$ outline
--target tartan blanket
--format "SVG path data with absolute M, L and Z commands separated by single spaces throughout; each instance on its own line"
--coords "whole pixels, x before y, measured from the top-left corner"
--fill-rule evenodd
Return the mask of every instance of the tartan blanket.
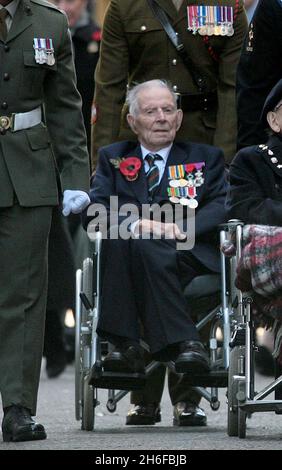
M 237 276 L 235 282 L 236 287 L 242 291 L 250 293 L 253 300 L 252 310 L 259 323 L 267 327 L 273 327 L 274 323 L 282 324 L 282 227 L 259 225 L 246 225 L 243 229 L 243 246 L 242 255 L 237 267 Z M 279 362 L 282 361 L 282 344 L 279 355 Z
M 247 225 L 243 227 L 243 253 L 238 268 L 238 277 L 237 281 L 242 291 L 253 290 L 258 294 L 265 297 L 271 297 L 282 293 L 282 227 L 278 227 L 261 225 Z

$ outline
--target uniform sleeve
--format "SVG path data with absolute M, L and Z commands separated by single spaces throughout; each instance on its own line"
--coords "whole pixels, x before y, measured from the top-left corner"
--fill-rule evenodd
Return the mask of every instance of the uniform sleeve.
M 44 97 L 46 121 L 59 171 L 63 190 L 68 189 L 89 191 L 89 158 L 86 145 L 86 138 L 81 109 L 81 99 L 76 87 L 76 79 L 72 53 L 71 40 L 65 16 L 56 14 L 61 22 L 62 39 L 58 49 L 56 60 L 57 64 L 57 70 L 49 72 L 45 79 L 44 86 Z
M 92 166 L 94 170 L 97 165 L 97 150 L 102 146 L 107 145 L 116 141 L 119 133 L 122 107 L 125 99 L 128 76 L 129 53 L 120 15 L 119 8 L 117 0 L 112 0 L 105 16 L 100 54 L 100 58 L 97 65 L 95 76 L 95 95 L 94 100 L 97 118 L 92 130 Z
M 244 43 L 237 71 L 237 99 L 238 121 L 238 140 L 237 144 L 238 150 L 249 145 L 255 145 L 268 139 L 260 122 L 260 116 L 265 99 L 271 89 L 282 76 L 282 67 L 281 63 L 282 43 L 281 27 L 282 23 L 282 3 L 275 0 L 261 0 L 257 8 Z
M 263 183 L 259 179 L 264 178 L 263 165 L 259 171 L 257 168 L 257 155 L 254 160 L 242 150 L 238 154 L 230 167 L 230 186 L 227 197 L 226 206 L 229 219 L 237 219 L 241 220 L 245 223 L 254 224 L 282 226 L 282 201 L 278 201 L 267 197 L 263 189 Z
M 225 149 L 225 158 L 227 162 L 231 161 L 235 155 L 236 151 L 237 129 L 237 119 L 235 93 L 235 83 L 236 71 L 244 38 L 247 31 L 247 19 L 243 7 L 242 0 L 240 3 L 239 10 L 234 25 L 234 34 L 228 38 L 225 46 L 220 55 L 219 60 L 218 96 L 218 109 L 215 134 L 214 139 L 214 145 Z

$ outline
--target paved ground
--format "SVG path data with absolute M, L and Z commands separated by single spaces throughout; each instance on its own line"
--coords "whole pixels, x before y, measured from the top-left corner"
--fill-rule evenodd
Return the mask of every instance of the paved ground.
M 67 370 L 58 379 L 48 380 L 43 367 L 40 387 L 37 419 L 45 425 L 49 438 L 45 441 L 10 444 L 0 443 L 0 452 L 7 449 L 16 450 L 25 450 L 29 449 L 46 450 L 54 449 L 67 450 L 73 449 L 80 450 L 90 449 L 95 450 L 107 449 L 114 450 L 134 449 L 139 450 L 181 450 L 246 449 L 251 450 L 282 449 L 282 417 L 271 413 L 256 413 L 248 422 L 247 439 L 229 438 L 226 433 L 226 424 L 227 416 L 225 394 L 225 390 L 221 389 L 220 394 L 221 408 L 215 412 L 211 410 L 207 402 L 202 402 L 208 416 L 208 426 L 204 428 L 178 428 L 172 426 L 172 409 L 166 388 L 162 404 L 162 421 L 158 426 L 144 427 L 129 427 L 124 425 L 125 417 L 129 401 L 127 396 L 119 403 L 116 413 L 110 414 L 106 408 L 106 391 L 98 391 L 101 404 L 96 410 L 96 424 L 94 432 L 81 431 L 79 422 L 75 421 L 74 408 L 74 366 L 68 366 Z M 267 379 L 259 376 L 258 384 L 261 388 Z

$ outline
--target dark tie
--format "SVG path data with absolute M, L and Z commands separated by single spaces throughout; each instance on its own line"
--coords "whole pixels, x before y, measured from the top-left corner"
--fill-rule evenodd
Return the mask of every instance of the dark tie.
M 147 161 L 149 166 L 149 170 L 146 174 L 149 195 L 153 195 L 159 183 L 159 171 L 158 167 L 155 162 L 156 159 L 161 160 L 162 158 L 161 156 L 157 154 L 149 153 L 145 158 Z
M 5 41 L 7 37 L 7 32 L 8 34 L 6 22 L 5 20 L 8 15 L 8 11 L 4 8 L 3 7 L 0 11 L 0 39 L 2 39 L 2 41 Z

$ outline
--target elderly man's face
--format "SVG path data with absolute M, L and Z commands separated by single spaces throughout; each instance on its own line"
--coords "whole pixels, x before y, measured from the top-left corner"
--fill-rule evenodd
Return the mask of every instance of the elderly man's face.
M 128 121 L 132 129 L 136 134 L 140 143 L 149 150 L 153 151 L 157 151 L 170 145 L 174 140 L 177 131 L 180 127 L 182 120 L 183 114 L 181 110 L 177 110 L 172 95 L 166 88 L 156 87 L 144 89 L 139 92 L 138 97 L 139 110 L 136 116 L 128 114 Z

